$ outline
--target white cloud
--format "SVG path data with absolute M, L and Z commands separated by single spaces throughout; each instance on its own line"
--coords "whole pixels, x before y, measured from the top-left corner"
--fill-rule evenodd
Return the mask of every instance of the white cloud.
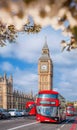
M 59 68 L 57 68 L 56 74 L 57 72 L 58 76 L 56 76 L 56 78 L 54 82 L 54 87 L 55 85 L 54 89 L 61 93 L 67 100 L 76 100 L 77 98 L 77 85 L 76 87 L 77 81 L 77 68 L 73 66 L 74 67 L 69 68 L 71 67 L 66 68 L 68 67 L 64 68 L 65 67 L 61 68 L 63 67 Z M 57 82 L 58 81 L 60 82 Z
M 15 88 L 21 90 L 19 91 L 27 92 L 27 93 L 31 92 L 32 89 L 33 93 L 37 93 L 38 89 L 38 77 L 36 73 L 35 75 L 35 73 L 24 70 L 23 71 L 17 68 L 14 73 L 14 82 L 13 80 Z
M 6 72 L 8 71 L 10 71 L 8 72 L 13 71 L 14 67 L 13 69 L 13 65 L 8 62 L 2 62 L 4 63 L 0 64 L 0 69 L 1 69 Z
M 19 43 L 17 44 L 11 44 L 13 45 L 9 44 L 5 47 L 4 48 L 0 48 L 1 50 L 0 51 L 0 55 L 3 57 L 17 58 L 21 60 L 23 60 L 29 62 L 35 62 L 37 59 L 38 61 L 39 51 L 41 51 L 41 47 L 42 47 L 44 42 L 42 42 L 42 39 L 38 37 L 37 38 L 35 37 L 31 38 L 33 37 L 27 36 L 28 37 L 26 41 L 26 37 L 25 39 L 26 34 L 25 36 L 21 36 L 21 40 L 20 41 L 20 37 L 17 42 Z

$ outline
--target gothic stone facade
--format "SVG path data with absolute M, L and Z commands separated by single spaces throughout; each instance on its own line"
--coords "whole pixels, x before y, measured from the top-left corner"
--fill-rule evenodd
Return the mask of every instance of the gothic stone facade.
M 32 100 L 33 100 L 32 94 L 28 95 L 23 93 L 19 93 L 21 92 L 14 90 L 13 92 L 13 79 L 11 75 L 8 79 L 5 73 L 3 77 L 1 75 L 0 80 L 0 108 L 10 109 L 10 108 L 25 109 L 25 105 L 27 101 Z
M 42 49 L 42 53 L 40 59 L 39 57 L 38 68 L 38 87 L 39 91 L 42 90 L 52 90 L 53 88 L 52 87 L 53 83 L 52 79 L 53 81 L 53 66 L 52 61 L 50 57 L 49 49 L 46 40 L 45 43 Z

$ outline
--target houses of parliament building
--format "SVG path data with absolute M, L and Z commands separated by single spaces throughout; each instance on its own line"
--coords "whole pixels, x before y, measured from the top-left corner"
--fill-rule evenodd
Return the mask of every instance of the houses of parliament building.
M 20 91 L 13 90 L 13 78 L 11 75 L 8 79 L 6 74 L 5 73 L 3 77 L 1 75 L 0 80 L 0 107 L 3 108 L 8 109 L 13 108 L 24 109 L 25 107 L 25 105 L 26 101 L 33 100 L 33 98 L 32 94 L 28 95 L 21 93 L 18 92 Z M 43 90 L 50 90 L 54 89 L 52 87 L 53 81 L 52 83 L 53 77 L 53 68 L 52 61 L 50 57 L 49 49 L 46 41 L 45 40 L 44 46 L 43 46 L 41 55 L 38 61 L 38 85 L 36 87 L 38 86 L 38 91 Z
M 33 100 L 33 98 L 32 94 L 28 95 L 23 93 L 18 92 L 20 91 L 14 90 L 13 92 L 13 79 L 11 75 L 8 79 L 6 74 L 5 73 L 3 77 L 0 77 L 0 108 L 10 109 L 11 108 L 24 109 L 25 107 L 26 101 Z

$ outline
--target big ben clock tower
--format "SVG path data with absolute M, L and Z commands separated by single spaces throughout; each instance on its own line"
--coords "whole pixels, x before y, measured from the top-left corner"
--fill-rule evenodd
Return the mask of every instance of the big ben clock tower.
M 38 68 L 38 87 L 39 91 L 44 90 L 52 90 L 53 89 L 52 86 L 53 81 L 52 83 L 53 77 L 53 67 L 51 58 L 50 57 L 49 50 L 46 40 L 45 43 L 42 49 L 42 53 L 40 59 L 39 57 Z

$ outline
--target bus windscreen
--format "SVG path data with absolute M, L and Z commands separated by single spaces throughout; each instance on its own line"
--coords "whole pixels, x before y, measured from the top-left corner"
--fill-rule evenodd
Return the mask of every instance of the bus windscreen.
M 38 98 L 50 98 L 57 99 L 58 98 L 58 94 L 40 94 L 39 93 Z
M 46 106 L 37 106 L 37 112 L 42 115 L 44 116 L 53 117 L 57 116 L 58 111 L 58 107 Z

